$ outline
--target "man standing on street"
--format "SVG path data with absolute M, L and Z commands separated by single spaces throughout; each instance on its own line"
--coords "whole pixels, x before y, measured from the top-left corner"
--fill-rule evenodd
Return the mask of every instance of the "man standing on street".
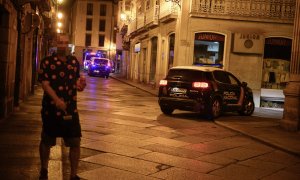
M 65 56 L 67 47 L 63 48 L 58 48 L 57 52 L 50 56 L 45 58 L 41 61 L 39 73 L 39 81 L 41 82 L 44 93 L 42 103 L 41 115 L 43 123 L 40 146 L 39 149 L 40 153 L 41 167 L 39 179 L 48 179 L 48 165 L 51 147 L 56 145 L 56 138 L 61 136 L 64 140 L 64 144 L 68 147 L 70 147 L 69 152 L 69 157 L 71 169 L 70 180 L 80 179 L 77 175 L 77 171 L 80 155 L 80 151 L 81 129 L 77 107 L 77 91 L 83 91 L 86 85 L 85 78 L 80 76 L 80 65 L 77 59 L 73 56 Z

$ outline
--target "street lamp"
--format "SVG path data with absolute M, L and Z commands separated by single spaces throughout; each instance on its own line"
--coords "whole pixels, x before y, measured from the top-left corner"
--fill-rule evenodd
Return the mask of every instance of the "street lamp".
M 57 15 L 58 19 L 62 19 L 63 15 L 61 12 L 58 12 Z
M 126 21 L 127 19 L 127 17 L 125 13 L 121 13 L 120 18 L 122 21 Z

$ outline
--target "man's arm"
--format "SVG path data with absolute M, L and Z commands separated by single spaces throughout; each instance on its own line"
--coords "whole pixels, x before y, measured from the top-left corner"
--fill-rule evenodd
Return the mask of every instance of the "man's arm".
M 66 110 L 66 106 L 65 102 L 58 97 L 56 93 L 50 85 L 50 82 L 48 81 L 42 81 L 41 84 L 42 82 L 42 87 L 45 92 L 52 98 L 57 108 L 62 110 L 64 111 Z
M 83 91 L 85 89 L 86 85 L 86 81 L 85 77 L 81 76 L 82 77 L 78 78 L 77 82 L 76 83 L 78 92 L 79 91 Z

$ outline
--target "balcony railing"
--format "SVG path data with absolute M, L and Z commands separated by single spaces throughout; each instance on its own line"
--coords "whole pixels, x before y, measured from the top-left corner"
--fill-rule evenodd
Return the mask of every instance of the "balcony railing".
M 138 13 L 136 19 L 137 17 L 137 29 L 138 29 L 142 28 L 145 24 L 145 17 L 144 13 L 140 13 L 139 15 Z
M 160 21 L 162 19 L 174 18 L 177 18 L 178 14 L 179 6 L 175 3 L 168 1 L 170 2 L 161 1 L 160 6 L 160 10 L 159 17 Z
M 207 17 L 214 18 L 237 19 L 257 20 L 262 21 L 277 21 L 291 23 L 294 17 L 296 0 L 192 0 L 191 13 L 194 16 Z
M 128 29 L 127 34 L 130 34 L 137 30 L 137 23 L 136 19 L 132 19 L 128 24 Z
M 145 16 L 145 25 L 154 24 L 152 25 L 157 25 L 158 23 L 159 10 L 159 6 L 155 6 L 151 8 L 146 11 Z

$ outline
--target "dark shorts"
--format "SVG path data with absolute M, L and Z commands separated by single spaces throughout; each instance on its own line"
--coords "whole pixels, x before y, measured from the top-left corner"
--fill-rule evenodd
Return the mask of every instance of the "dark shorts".
M 62 137 L 64 141 L 65 146 L 70 147 L 80 147 L 80 143 L 81 139 L 80 137 Z M 41 143 L 42 143 L 49 146 L 55 146 L 56 144 L 56 137 L 52 137 L 43 132 L 41 134 Z

